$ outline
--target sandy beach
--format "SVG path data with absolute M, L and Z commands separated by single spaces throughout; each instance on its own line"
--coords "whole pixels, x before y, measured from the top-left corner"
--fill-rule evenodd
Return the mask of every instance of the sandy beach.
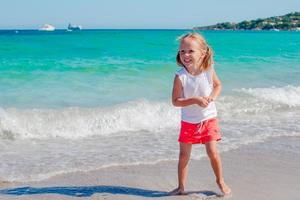
M 57 176 L 39 182 L 17 183 L 1 183 L 1 200 L 10 199 L 101 199 L 114 200 L 118 199 L 122 200 L 131 199 L 225 199 L 219 196 L 220 192 L 214 181 L 214 177 L 207 158 L 199 160 L 192 160 L 190 163 L 189 176 L 187 184 L 187 190 L 189 194 L 184 196 L 167 196 L 167 192 L 176 187 L 177 181 L 176 171 L 177 161 L 160 162 L 154 165 L 121 166 L 105 168 L 93 171 L 85 172 L 70 173 Z M 300 185 L 298 182 L 300 175 L 300 144 L 300 137 L 281 137 L 269 139 L 263 143 L 249 144 L 238 149 L 225 152 L 221 154 L 223 163 L 225 179 L 232 188 L 233 192 L 232 197 L 226 197 L 227 199 L 248 200 L 268 200 L 285 199 L 294 200 L 299 199 L 298 191 L 300 190 Z M 281 145 L 285 145 L 289 147 L 286 151 L 276 150 L 276 144 Z

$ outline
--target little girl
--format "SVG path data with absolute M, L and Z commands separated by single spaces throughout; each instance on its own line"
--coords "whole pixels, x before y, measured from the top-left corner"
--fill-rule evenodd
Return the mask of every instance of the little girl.
M 177 64 L 183 67 L 176 74 L 174 81 L 172 97 L 172 102 L 174 106 L 181 107 L 181 128 L 179 136 L 180 150 L 178 166 L 178 187 L 169 193 L 172 195 L 177 195 L 184 194 L 186 178 L 187 178 L 188 164 L 190 157 L 192 146 L 192 144 L 205 144 L 207 154 L 210 160 L 216 179 L 216 183 L 224 195 L 227 195 L 231 193 L 231 189 L 227 186 L 223 178 L 222 171 L 222 166 L 219 154 L 217 150 L 217 141 L 221 140 L 220 130 L 218 124 L 216 107 L 214 102 L 218 96 L 221 90 L 221 83 L 213 67 L 213 53 L 211 49 L 207 44 L 204 38 L 199 33 L 190 33 L 181 37 L 179 51 L 177 55 Z

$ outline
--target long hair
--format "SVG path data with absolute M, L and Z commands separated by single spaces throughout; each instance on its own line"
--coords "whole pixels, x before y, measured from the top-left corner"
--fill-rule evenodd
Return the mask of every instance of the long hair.
M 180 37 L 179 40 L 181 43 L 184 39 L 189 38 L 190 38 L 194 40 L 198 43 L 201 48 L 200 50 L 206 53 L 202 61 L 199 65 L 200 70 L 203 71 L 208 70 L 206 69 L 210 68 L 213 63 L 213 51 L 211 47 L 210 48 L 203 36 L 198 33 L 194 32 L 193 33 L 189 33 L 185 35 Z M 179 52 L 178 51 L 176 58 L 177 64 L 180 66 L 185 67 L 183 63 L 181 61 Z

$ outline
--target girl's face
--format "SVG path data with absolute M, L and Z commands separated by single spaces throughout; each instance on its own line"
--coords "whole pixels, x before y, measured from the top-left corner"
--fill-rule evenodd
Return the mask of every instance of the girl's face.
M 198 42 L 191 38 L 184 38 L 181 42 L 179 49 L 179 51 L 180 59 L 184 66 L 188 68 L 192 67 L 199 66 L 203 59 L 205 54 L 204 54 L 200 45 Z

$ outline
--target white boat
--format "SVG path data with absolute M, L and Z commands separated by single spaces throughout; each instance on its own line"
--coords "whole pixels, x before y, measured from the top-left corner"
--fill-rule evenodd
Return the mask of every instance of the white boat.
M 45 24 L 44 26 L 39 29 L 39 31 L 54 31 L 55 29 L 55 27 L 49 24 Z
M 269 30 L 272 31 L 279 32 L 281 30 L 274 28 Z
M 70 22 L 67 29 L 67 31 L 77 31 L 82 29 L 82 26 L 78 25 L 72 25 Z

